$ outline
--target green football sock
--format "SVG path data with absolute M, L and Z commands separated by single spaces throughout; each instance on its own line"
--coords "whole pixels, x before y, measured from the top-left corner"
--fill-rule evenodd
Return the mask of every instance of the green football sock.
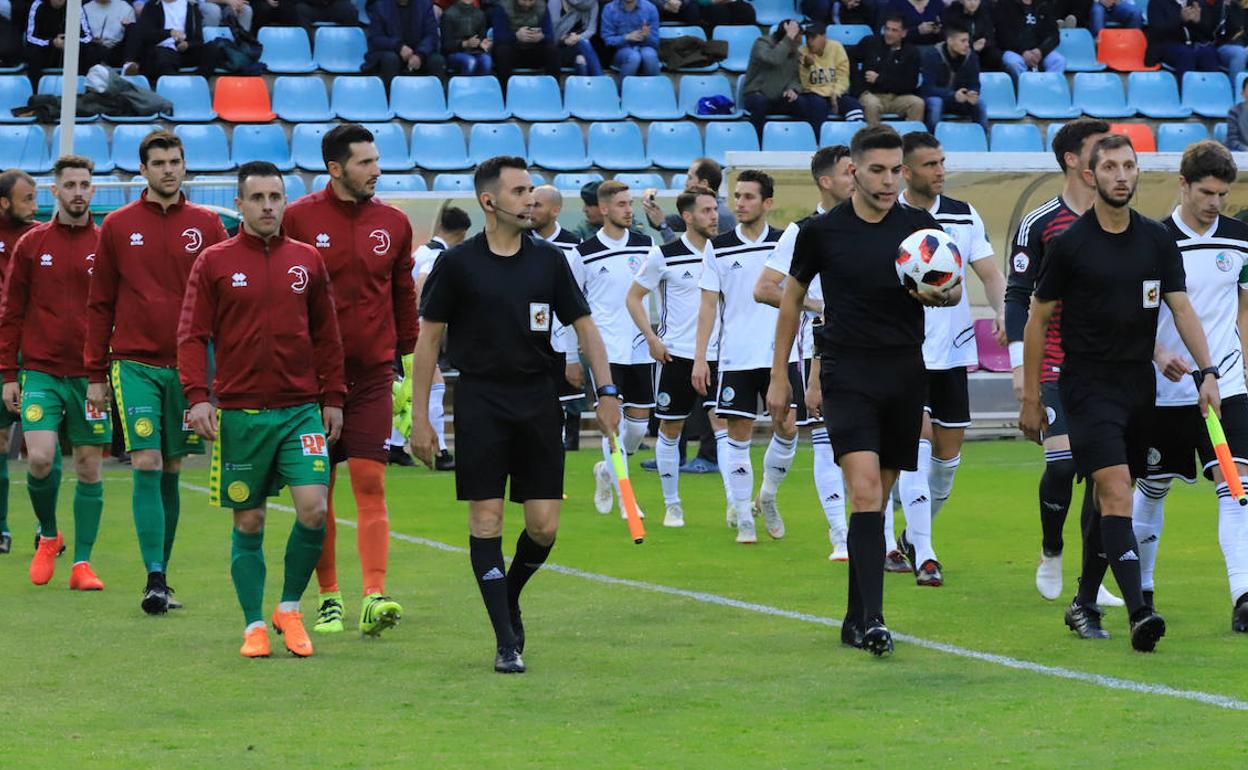
M 9 532 L 8 523 L 9 491 L 10 485 L 8 463 L 8 458 L 6 454 L 0 457 L 0 533 Z
M 286 546 L 284 582 L 281 602 L 296 602 L 300 600 L 321 556 L 326 530 L 324 526 L 318 529 L 307 528 L 296 519 Z
M 78 481 L 75 488 L 73 508 L 75 526 L 74 539 L 74 563 L 89 561 L 99 530 L 103 506 L 103 482 L 89 483 Z
M 167 570 L 180 516 L 180 503 L 179 472 L 164 472 L 161 476 L 160 487 L 161 497 L 163 502 L 164 520 L 163 564 Z
M 239 602 L 244 614 L 246 625 L 263 621 L 263 599 L 266 574 L 266 567 L 262 549 L 264 534 L 263 530 L 253 534 L 244 533 L 235 528 L 232 537 L 231 562 L 231 575 Z
M 147 572 L 164 572 L 165 516 L 162 503 L 161 472 L 154 470 L 133 470 L 132 510 L 141 556 Z
M 56 513 L 59 484 L 58 474 L 54 471 L 40 480 L 27 473 L 27 487 L 32 506 L 39 523 L 40 534 L 45 537 L 55 538 L 58 531 Z

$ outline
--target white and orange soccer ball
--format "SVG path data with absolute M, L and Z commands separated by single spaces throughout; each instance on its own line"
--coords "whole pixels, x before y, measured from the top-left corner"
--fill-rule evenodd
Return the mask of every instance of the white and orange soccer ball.
M 905 288 L 921 292 L 945 291 L 954 288 L 963 278 L 963 261 L 960 252 L 952 237 L 942 230 L 928 228 L 916 231 L 902 241 L 898 248 L 896 268 L 899 279 Z

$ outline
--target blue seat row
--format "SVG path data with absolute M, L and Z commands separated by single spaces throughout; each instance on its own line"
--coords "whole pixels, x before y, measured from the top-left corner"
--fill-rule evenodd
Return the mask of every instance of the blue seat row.
M 1181 92 L 1173 74 L 1164 70 L 1155 72 L 1133 72 L 1128 74 L 1125 92 L 1119 74 L 1107 72 L 1079 72 L 1073 76 L 1073 95 L 1064 73 L 1027 72 L 1020 74 L 1016 98 L 1012 80 L 1006 73 L 981 73 L 981 94 L 987 107 L 989 120 L 1018 119 L 1026 115 L 1047 120 L 1068 119 L 1084 115 L 1103 118 L 1121 118 L 1139 115 L 1156 119 L 1186 118 L 1194 114 L 1211 118 L 1223 118 L 1235 101 L 1229 78 L 1222 72 L 1188 72 L 1183 75 Z

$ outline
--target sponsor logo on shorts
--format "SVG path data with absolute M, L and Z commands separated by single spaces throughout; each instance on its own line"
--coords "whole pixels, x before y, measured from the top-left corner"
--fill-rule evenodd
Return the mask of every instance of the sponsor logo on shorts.
M 1057 418 L 1057 414 L 1054 408 L 1050 407 L 1045 408 L 1047 422 L 1051 427 Z
M 142 417 L 135 422 L 134 429 L 135 434 L 142 438 L 150 437 L 154 431 L 154 427 L 150 418 Z
M 723 388 L 721 395 L 721 400 L 725 402 L 731 402 L 735 395 L 735 390 L 731 386 L 727 386 Z
M 1233 268 L 1233 256 L 1227 252 L 1219 252 L 1216 258 L 1215 263 L 1218 269 L 1222 272 L 1230 272 Z
M 539 332 L 549 331 L 551 327 L 551 313 L 549 303 L 535 302 L 529 302 L 529 317 L 530 331 Z
M 243 502 L 247 500 L 250 495 L 250 489 L 247 483 L 237 480 L 228 485 L 227 494 L 230 500 L 234 502 Z
M 84 412 L 85 416 L 88 421 L 101 421 L 107 419 L 108 415 L 107 411 L 102 411 L 97 408 L 89 401 L 84 401 Z
M 1015 273 L 1026 273 L 1030 264 L 1030 260 L 1027 254 L 1023 252 L 1018 252 L 1013 257 L 1012 263 Z
M 1158 449 L 1154 447 L 1150 447 L 1147 452 L 1146 461 L 1150 468 L 1155 468 L 1159 467 L 1162 459 L 1162 455 Z
M 312 468 L 314 472 L 324 472 L 326 469 L 326 464 L 324 460 L 320 459 L 315 459 L 312 464 Z
M 657 396 L 657 401 L 658 405 L 662 407 L 666 407 L 670 405 L 671 401 L 671 397 L 669 393 L 665 392 L 660 392 Z
M 309 280 L 309 274 L 307 268 L 302 265 L 297 265 L 288 269 L 287 274 L 292 277 L 291 289 L 296 294 L 301 294 L 306 290 Z
M 253 464 L 247 463 L 231 463 L 227 462 L 223 464 L 224 470 L 229 471 L 237 471 L 241 472 L 254 470 Z
M 300 437 L 303 455 L 308 456 L 327 456 L 326 445 L 326 439 L 323 433 L 309 433 L 307 434 L 301 434 Z
M 37 404 L 30 404 L 25 408 L 24 415 L 25 419 L 29 422 L 38 422 L 44 417 L 44 411 L 41 405 Z
M 1142 286 L 1142 303 L 1144 308 L 1155 308 L 1159 307 L 1160 301 L 1160 280 L 1144 280 Z
M 105 431 L 105 425 L 97 423 L 92 426 L 92 433 L 102 435 Z
M 126 412 L 129 415 L 153 414 L 154 410 L 151 406 L 133 406 L 131 407 L 127 407 Z

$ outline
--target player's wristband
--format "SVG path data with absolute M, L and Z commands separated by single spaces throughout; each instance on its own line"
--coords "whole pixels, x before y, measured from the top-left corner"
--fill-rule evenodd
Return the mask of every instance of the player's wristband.
M 595 392 L 598 398 L 611 397 L 618 399 L 620 399 L 620 393 L 618 388 L 613 384 L 606 384 L 597 388 Z
M 1008 351 L 1011 368 L 1014 369 L 1024 366 L 1024 343 L 1020 341 L 1008 342 Z
M 1207 375 L 1213 376 L 1215 380 L 1220 378 L 1219 370 L 1215 367 L 1209 367 L 1196 371 L 1192 372 L 1192 376 L 1195 382 L 1198 391 L 1203 384 L 1204 380 Z

